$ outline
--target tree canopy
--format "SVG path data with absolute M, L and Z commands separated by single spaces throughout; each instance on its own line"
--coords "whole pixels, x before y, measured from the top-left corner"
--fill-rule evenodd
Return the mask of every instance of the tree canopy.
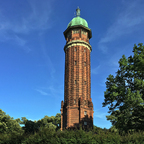
M 61 125 L 60 126 L 61 122 L 61 114 L 59 113 L 57 113 L 56 116 L 54 116 L 48 117 L 50 116 L 45 116 L 45 117 L 37 121 L 33 121 L 29 120 L 25 117 L 22 117 L 19 123 L 22 124 L 26 125 L 23 127 L 23 129 L 25 132 L 26 133 L 31 133 L 38 132 L 38 131 L 43 129 L 46 128 L 50 128 L 56 130 L 60 129 Z
M 106 84 L 106 91 L 104 92 L 104 96 L 105 98 L 103 103 L 103 107 L 104 107 L 110 104 L 108 113 L 112 113 L 108 116 L 106 116 L 108 121 L 109 119 L 115 127 L 121 131 L 136 130 L 140 130 L 144 129 L 142 126 L 144 127 L 144 79 L 144 45 L 140 42 L 137 47 L 136 43 L 133 48 L 133 52 L 134 54 L 133 56 L 129 56 L 127 59 L 125 55 L 121 56 L 123 57 L 119 60 L 119 68 L 117 72 L 116 71 L 116 76 L 114 76 L 110 74 L 107 79 Z
M 37 121 L 28 120 L 26 117 L 22 117 L 20 120 L 20 118 L 16 119 L 14 119 L 8 115 L 6 115 L 6 113 L 0 109 L 0 133 L 7 134 L 11 133 L 15 133 L 17 134 L 25 132 L 26 133 L 34 133 L 45 128 L 50 128 L 56 130 L 60 129 L 61 125 L 60 126 L 61 122 L 61 114 L 59 113 L 56 114 L 56 116 L 50 116 L 52 117 L 46 116 L 43 118 Z M 20 124 L 24 124 L 23 128 L 22 126 L 21 128 Z
M 0 109 L 0 133 L 19 133 L 23 132 L 23 131 L 21 127 L 18 122 L 19 120 L 20 119 L 16 119 L 14 120 L 12 116 L 11 118 L 8 114 L 7 116 L 6 113 Z

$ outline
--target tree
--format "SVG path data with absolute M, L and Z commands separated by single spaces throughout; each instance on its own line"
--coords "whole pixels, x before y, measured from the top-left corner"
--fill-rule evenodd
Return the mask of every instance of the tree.
M 22 117 L 21 120 L 19 118 L 19 123 L 22 124 L 26 125 L 24 126 L 23 127 L 23 131 L 24 129 L 25 133 L 31 133 L 35 134 L 33 133 L 40 131 L 38 130 L 42 130 L 48 128 L 56 130 L 60 129 L 61 118 L 61 114 L 59 113 L 57 113 L 56 116 L 50 116 L 52 117 L 46 116 L 43 118 L 37 121 L 33 121 L 29 120 L 25 117 Z
M 12 116 L 11 118 L 8 114 L 7 116 L 6 113 L 0 109 L 0 133 L 5 134 L 13 133 L 20 134 L 18 133 L 23 133 L 23 131 L 21 127 L 18 122 L 19 122 L 19 119 L 15 119 L 15 121 Z
M 106 91 L 104 92 L 104 96 L 105 98 L 103 103 L 103 107 L 110 105 L 108 113 L 112 113 L 108 116 L 105 116 L 108 118 L 106 119 L 111 121 L 113 126 L 118 130 L 127 132 L 130 130 L 136 130 L 138 131 L 143 124 L 144 126 L 144 104 L 143 106 L 144 100 L 144 47 L 142 43 L 139 43 L 137 47 L 136 43 L 133 48 L 134 55 L 127 58 L 126 58 L 124 54 L 121 59 L 119 61 L 119 68 L 117 72 L 115 78 L 114 76 L 110 74 L 107 79 L 106 84 Z M 139 115 L 137 115 L 138 110 L 139 111 Z
M 24 131 L 24 132 L 28 134 L 28 133 L 31 134 L 31 133 L 34 134 L 34 133 L 39 131 L 39 122 L 35 121 L 32 121 L 25 118 L 27 117 L 22 117 L 22 119 L 20 123 L 26 125 L 22 127 Z
M 52 128 L 57 130 L 60 129 L 61 125 L 61 114 L 59 113 L 57 113 L 56 116 L 50 116 L 52 117 L 46 116 L 38 122 L 42 124 L 39 124 L 42 126 L 40 127 L 45 127 Z

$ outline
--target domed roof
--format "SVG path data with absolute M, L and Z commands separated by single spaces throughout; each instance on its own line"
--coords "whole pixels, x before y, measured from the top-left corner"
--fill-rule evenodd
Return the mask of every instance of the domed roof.
M 88 28 L 88 24 L 86 20 L 78 16 L 74 18 L 73 18 L 68 25 L 67 28 L 71 26 L 80 25 L 82 25 Z
M 71 20 L 68 25 L 67 28 L 72 26 L 81 25 L 88 28 L 88 24 L 86 20 L 80 17 L 80 9 L 78 8 L 76 9 L 77 13 L 76 11 L 76 17 Z

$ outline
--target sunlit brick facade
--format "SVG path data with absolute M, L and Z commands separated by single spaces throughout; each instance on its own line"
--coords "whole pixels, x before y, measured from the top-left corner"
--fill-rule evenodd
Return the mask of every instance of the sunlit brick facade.
M 80 125 L 81 123 L 84 128 L 93 128 L 93 105 L 91 97 L 91 75 L 90 54 L 92 50 L 89 40 L 92 36 L 91 31 L 85 23 L 84 19 L 80 18 L 77 13 L 77 15 L 76 20 L 71 22 L 67 28 L 64 32 L 64 34 L 66 41 L 66 45 L 64 46 L 65 56 L 65 77 L 64 98 L 64 103 L 62 100 L 61 105 L 61 130 L 66 129 L 72 127 L 79 127 L 79 123 Z M 77 12 L 81 10 L 78 7 Z

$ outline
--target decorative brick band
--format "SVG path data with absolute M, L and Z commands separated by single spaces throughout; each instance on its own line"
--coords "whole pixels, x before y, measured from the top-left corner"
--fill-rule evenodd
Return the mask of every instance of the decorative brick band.
M 65 51 L 69 48 L 73 46 L 83 46 L 89 49 L 91 53 L 92 49 L 92 48 L 90 44 L 84 41 L 80 40 L 74 40 L 72 41 L 67 43 L 64 47 L 64 51 Z

